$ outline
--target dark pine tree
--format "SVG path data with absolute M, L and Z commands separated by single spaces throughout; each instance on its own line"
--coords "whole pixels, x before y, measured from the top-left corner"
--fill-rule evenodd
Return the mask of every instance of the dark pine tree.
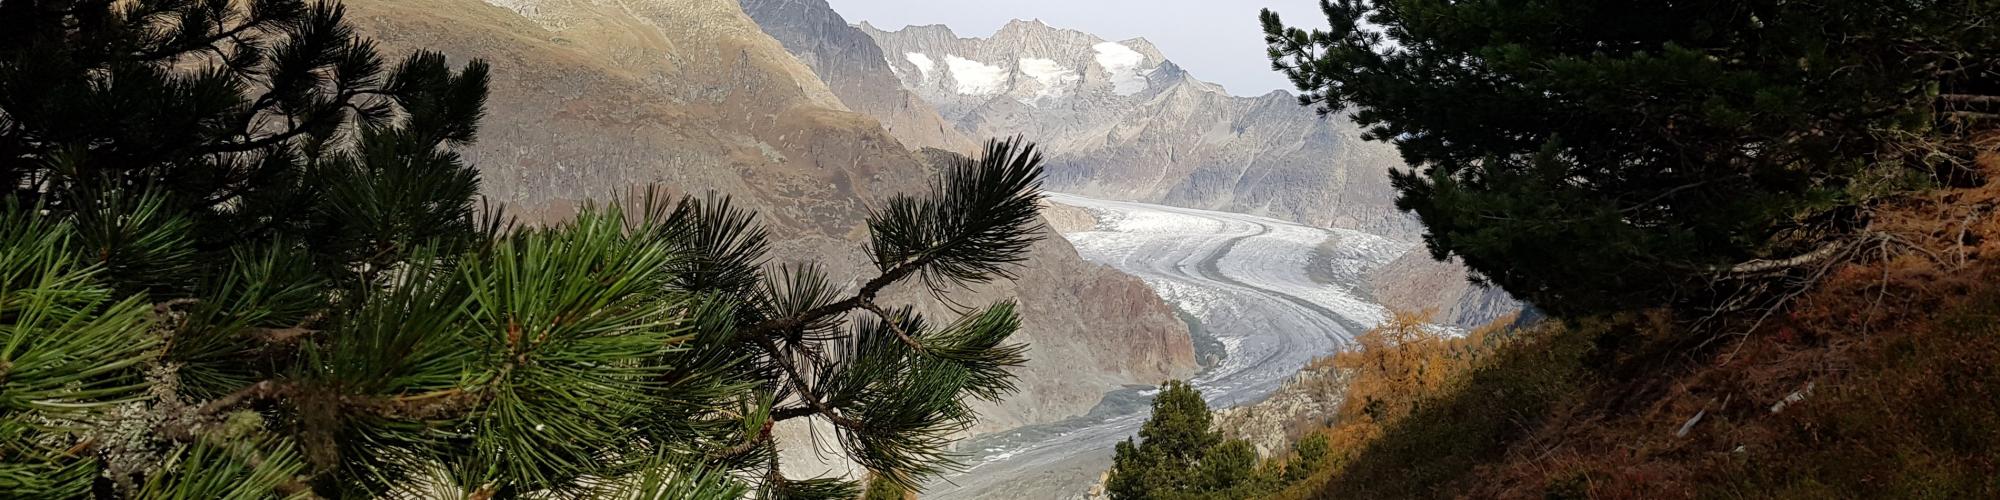
M 515 227 L 479 205 L 477 173 L 456 152 L 473 141 L 486 96 L 486 66 L 475 60 L 455 70 L 441 54 L 417 53 L 392 66 L 350 28 L 338 3 L 295 0 L 3 0 L 0 6 L 0 250 L 0 498 L 742 498 L 853 498 L 859 485 L 838 479 L 793 479 L 778 469 L 773 423 L 814 418 L 833 426 L 835 442 L 882 484 L 911 488 L 957 465 L 946 446 L 974 417 L 966 401 L 1008 395 L 1025 347 L 1007 341 L 1020 324 L 1011 303 L 996 303 L 939 324 L 876 297 L 891 284 L 915 278 L 936 292 L 1009 276 L 1037 237 L 1040 155 L 1021 141 L 991 143 L 982 157 L 951 164 L 927 194 L 892 198 L 868 220 L 877 271 L 849 292 L 812 264 L 770 266 L 766 231 L 726 199 L 628 199 L 548 227 Z
M 1866 227 L 1870 200 L 1936 183 L 1969 182 L 1962 148 L 1934 147 L 1934 138 L 1996 123 L 2000 89 L 2000 4 L 1978 0 L 1451 1 L 1435 0 L 1324 0 L 1330 30 L 1297 30 L 1267 10 L 1262 16 L 1272 62 L 1304 92 L 1300 100 L 1327 113 L 1349 111 L 1371 139 L 1395 143 L 1411 169 L 1392 173 L 1400 208 L 1415 213 L 1429 230 L 1425 238 L 1435 258 L 1457 257 L 1486 280 L 1561 316 L 1676 303 L 1708 308 L 1763 279 L 1851 247 Z

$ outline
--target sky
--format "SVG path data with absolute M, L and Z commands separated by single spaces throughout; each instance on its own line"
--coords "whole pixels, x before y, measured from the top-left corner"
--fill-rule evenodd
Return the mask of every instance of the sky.
M 1294 90 L 1286 78 L 1270 69 L 1257 16 L 1259 9 L 1268 7 L 1280 13 L 1288 24 L 1323 28 L 1326 22 L 1315 0 L 827 0 L 851 24 L 866 20 L 880 29 L 895 30 L 907 25 L 946 24 L 961 37 L 987 37 L 1011 19 L 1039 19 L 1054 27 L 1082 30 L 1112 41 L 1143 37 L 1153 42 L 1168 58 L 1193 73 L 1199 79 L 1223 85 L 1233 95 L 1259 95 L 1274 90 Z

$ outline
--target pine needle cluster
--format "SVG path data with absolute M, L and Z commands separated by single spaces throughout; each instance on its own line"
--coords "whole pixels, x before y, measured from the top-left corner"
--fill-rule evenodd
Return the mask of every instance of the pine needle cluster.
M 1038 235 L 1040 156 L 1020 139 L 990 143 L 983 157 L 946 168 L 928 194 L 892 198 L 867 220 L 878 273 L 850 292 L 815 265 L 771 265 L 769 233 L 730 199 L 647 197 L 584 210 L 571 220 L 539 227 L 519 226 L 479 202 L 479 174 L 457 152 L 473 143 L 485 105 L 489 68 L 478 60 L 454 67 L 441 54 L 420 52 L 391 65 L 349 26 L 339 3 L 296 0 L 8 0 L 0 3 L 0 244 L 0 498 L 743 498 L 852 498 L 861 491 L 853 480 L 791 478 L 779 470 L 773 425 L 789 419 L 830 422 L 842 450 L 880 481 L 912 489 L 957 465 L 947 447 L 974 419 L 968 400 L 996 400 L 1015 389 L 1008 368 L 1023 363 L 1025 346 L 1008 341 L 1021 323 L 1011 303 L 995 303 L 939 323 L 877 297 L 885 287 L 914 277 L 941 297 L 956 288 L 1010 276 Z

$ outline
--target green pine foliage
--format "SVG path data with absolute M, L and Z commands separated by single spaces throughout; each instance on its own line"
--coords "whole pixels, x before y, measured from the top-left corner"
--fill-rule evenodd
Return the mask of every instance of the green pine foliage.
M 1153 399 L 1151 417 L 1143 424 L 1136 442 L 1130 438 L 1116 446 L 1113 465 L 1105 484 L 1106 494 L 1117 500 L 1214 499 L 1249 498 L 1270 491 L 1274 479 L 1268 469 L 1260 470 L 1258 453 L 1247 441 L 1226 438 L 1212 427 L 1212 416 L 1199 391 L 1184 382 L 1170 380 Z
M 870 479 L 867 488 L 860 498 L 864 500 L 904 500 L 909 497 L 909 492 L 906 488 L 891 481 L 878 479 Z
M 1181 381 L 1169 381 L 1152 402 L 1153 415 L 1142 426 L 1137 441 L 1129 438 L 1115 447 L 1113 467 L 1105 478 L 1105 495 L 1116 500 L 1230 500 L 1250 498 L 1292 498 L 1304 489 L 1321 484 L 1336 462 L 1327 434 L 1312 431 L 1292 442 L 1288 450 L 1273 450 L 1273 456 L 1263 458 L 1249 441 L 1227 438 L 1215 425 L 1199 391 Z
M 2000 5 L 1983 0 L 1783 0 L 1652 2 L 1601 0 L 1455 2 L 1435 0 L 1322 0 L 1329 30 L 1298 29 L 1268 11 L 1262 15 L 1271 61 L 1304 92 L 1299 100 L 1326 113 L 1349 112 L 1371 139 L 1395 143 L 1411 169 L 1392 172 L 1400 209 L 1414 212 L 1428 228 L 1426 240 L 1435 258 L 1459 258 L 1485 280 L 1556 314 L 1569 316 L 1671 304 L 1715 306 L 1725 294 L 1751 287 L 1734 279 L 1825 257 L 1827 245 L 1855 240 L 1868 222 L 1871 199 L 1928 185 L 1970 182 L 1969 152 L 1933 138 L 2000 120 L 1992 95 L 2000 94 Z
M 917 280 L 941 297 L 960 287 L 1008 277 L 1036 239 L 1041 156 L 1020 140 L 991 142 L 984 155 L 946 168 L 928 194 L 892 198 L 867 220 L 879 273 L 846 291 L 817 266 L 769 263 L 770 234 L 727 198 L 669 200 L 649 193 L 542 227 L 517 227 L 479 204 L 477 172 L 457 152 L 474 141 L 489 81 L 484 63 L 450 64 L 442 55 L 418 52 L 391 66 L 348 26 L 338 3 L 295 0 L 8 0 L 0 3 L 0 180 L 7 182 L 0 243 L 0 498 L 743 498 L 854 498 L 862 485 L 841 479 L 788 477 L 778 466 L 772 427 L 785 420 L 816 419 L 832 425 L 834 442 L 883 486 L 912 489 L 958 465 L 947 447 L 973 420 L 970 400 L 996 400 L 1015 390 L 1009 368 L 1024 362 L 1025 346 L 1008 341 L 1021 323 L 1010 302 L 968 308 L 957 318 L 936 322 L 877 297 L 891 284 Z

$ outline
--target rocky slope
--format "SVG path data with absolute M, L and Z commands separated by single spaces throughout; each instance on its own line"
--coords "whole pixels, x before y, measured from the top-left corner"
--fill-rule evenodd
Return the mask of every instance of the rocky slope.
M 760 30 L 733 0 L 345 0 L 355 23 L 390 54 L 430 48 L 459 61 L 482 57 L 493 65 L 491 96 L 479 140 L 466 156 L 483 171 L 485 194 L 531 221 L 565 217 L 587 200 L 601 200 L 654 184 L 672 191 L 727 194 L 756 209 L 775 235 L 777 261 L 821 260 L 836 280 L 859 281 L 870 267 L 862 252 L 867 208 L 891 194 L 921 189 L 933 171 L 870 117 L 853 112 L 808 67 Z M 1053 420 L 1085 412 L 1110 388 L 1188 375 L 1195 367 L 1186 328 L 1141 281 L 1083 261 L 1059 237 L 1039 244 L 1021 277 L 953 297 L 973 302 L 1019 299 L 1026 323 L 1018 338 L 1031 343 L 1030 364 L 1020 370 L 1021 393 L 987 412 L 981 431 Z M 892 290 L 893 300 L 927 301 L 922 291 Z M 928 312 L 944 313 L 943 306 L 931 303 Z
M 1407 311 L 1430 311 L 1432 322 L 1472 329 L 1522 310 L 1522 304 L 1501 290 L 1471 283 L 1467 278 L 1466 270 L 1455 262 L 1434 261 L 1425 249 L 1419 248 L 1372 272 L 1368 278 L 1367 289 L 1378 302 L 1395 309 Z
M 1272 216 L 1317 226 L 1351 228 L 1397 237 L 1413 236 L 1419 226 L 1395 210 L 1386 172 L 1401 162 L 1390 146 L 1363 141 L 1349 120 L 1319 117 L 1282 91 L 1255 97 L 1234 97 L 1218 86 L 1194 78 L 1143 38 L 1112 42 L 1081 31 L 1054 28 L 1037 21 L 1013 21 L 988 38 L 960 38 L 947 26 L 916 26 L 887 32 L 864 23 L 859 28 L 875 39 L 902 85 L 936 106 L 945 118 L 970 137 L 1022 135 L 1045 141 L 1052 154 L 1052 188 L 1090 196 Z
M 1227 438 L 1245 440 L 1251 443 L 1262 457 L 1282 456 L 1296 440 L 1315 427 L 1327 425 L 1340 409 L 1349 375 L 1328 363 L 1315 363 L 1303 368 L 1267 398 L 1254 404 L 1214 410 L 1213 426 Z
M 942 119 L 929 103 L 901 87 L 881 50 L 867 34 L 849 24 L 823 0 L 741 0 L 742 9 L 768 34 L 780 42 L 823 80 L 836 96 L 850 109 L 878 119 L 887 130 L 910 148 L 934 147 L 952 151 L 969 152 L 978 145 Z

